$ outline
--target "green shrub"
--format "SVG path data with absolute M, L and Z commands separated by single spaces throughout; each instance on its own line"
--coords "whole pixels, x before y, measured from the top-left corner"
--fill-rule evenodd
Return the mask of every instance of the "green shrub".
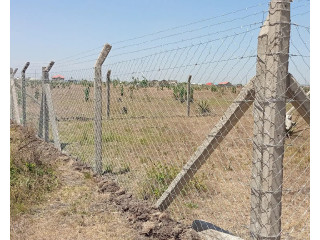
M 139 83 L 140 87 L 144 88 L 148 87 L 148 81 L 144 76 L 143 79 L 140 83 L 140 85 Z
M 184 87 L 180 87 L 179 94 L 179 99 L 182 104 L 187 98 L 187 92 L 185 88 Z
M 236 94 L 237 90 L 236 92 L 236 87 L 234 86 L 233 85 L 231 89 L 232 93 Z
M 124 94 L 124 88 L 122 84 L 120 90 L 120 95 L 123 96 Z
M 91 88 L 87 87 L 84 89 L 85 101 L 88 102 L 89 101 L 90 89 Z
M 179 98 L 179 88 L 175 86 L 173 89 L 173 95 L 176 100 L 180 99 Z
M 201 115 L 205 115 L 210 113 L 210 109 L 208 101 L 204 100 L 201 100 L 201 101 L 197 103 L 198 109 Z
M 211 86 L 211 91 L 213 92 L 217 92 L 217 87 L 214 85 Z
M 186 101 L 187 99 L 187 91 L 185 85 L 186 84 L 178 84 L 177 86 L 173 86 L 173 95 L 175 99 L 180 101 L 182 103 Z M 191 87 L 190 94 L 191 92 L 190 97 L 190 99 L 192 99 L 191 101 L 193 101 L 193 89 Z
M 40 93 L 39 94 L 39 89 L 37 87 L 35 91 L 35 97 L 34 95 L 35 99 L 37 99 L 38 100 Z

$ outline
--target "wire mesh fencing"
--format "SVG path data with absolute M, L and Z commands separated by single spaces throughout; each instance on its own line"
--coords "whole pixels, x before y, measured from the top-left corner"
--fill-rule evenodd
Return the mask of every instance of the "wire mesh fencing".
M 208 222 L 244 239 L 261 237 L 278 231 L 278 235 L 272 237 L 277 238 L 281 235 L 285 239 L 304 239 L 310 237 L 310 136 L 308 100 L 307 94 L 310 90 L 309 41 L 310 27 L 299 24 L 301 17 L 308 14 L 309 2 L 301 0 L 291 4 L 291 20 L 278 24 L 270 13 L 273 9 L 271 4 L 269 10 L 266 2 L 208 19 L 111 44 L 112 48 L 102 67 L 102 171 L 116 180 L 138 198 L 150 201 L 158 206 L 163 206 L 176 219 L 190 225 L 195 219 Z M 61 148 L 86 163 L 95 166 L 95 70 L 93 66 L 102 47 L 57 60 L 50 72 L 50 86 Z M 38 130 L 40 117 L 43 78 L 32 69 L 26 71 L 26 109 L 27 123 Z M 52 128 L 49 126 L 49 140 L 54 141 Z M 268 43 L 273 36 L 279 45 Z M 16 80 L 19 101 L 20 83 Z M 201 230 L 209 228 L 209 224 L 200 226 Z M 262 37 L 267 28 L 267 41 Z M 286 114 L 293 105 L 295 109 Z

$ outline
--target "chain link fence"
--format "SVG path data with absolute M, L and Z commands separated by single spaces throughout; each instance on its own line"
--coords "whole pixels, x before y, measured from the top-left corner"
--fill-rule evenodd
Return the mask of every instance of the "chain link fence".
M 310 237 L 310 150 L 309 101 L 307 94 L 310 90 L 309 41 L 310 28 L 298 23 L 308 13 L 309 2 L 301 0 L 291 3 L 291 16 L 286 14 L 288 21 L 277 22 L 275 11 L 283 12 L 290 4 L 284 1 L 272 1 L 269 9 L 267 2 L 204 20 L 112 44 L 112 48 L 102 67 L 102 105 L 101 148 L 102 172 L 116 180 L 138 198 L 150 201 L 161 209 L 166 209 L 176 219 L 201 230 L 212 228 L 211 224 L 244 239 L 264 237 L 291 239 L 305 239 Z M 96 168 L 95 140 L 95 70 L 93 66 L 101 48 L 102 47 L 56 61 L 50 72 L 50 88 L 61 149 Z M 26 124 L 38 130 L 41 111 L 43 82 L 39 73 L 40 68 L 26 69 Z M 22 117 L 22 96 L 20 79 L 15 79 L 19 110 Z M 53 131 L 49 123 L 49 141 L 55 142 Z M 272 45 L 271 39 L 281 44 Z

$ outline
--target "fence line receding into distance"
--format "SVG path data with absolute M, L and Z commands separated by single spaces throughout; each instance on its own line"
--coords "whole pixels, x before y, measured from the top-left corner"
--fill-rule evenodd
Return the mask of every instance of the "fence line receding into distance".
M 113 43 L 57 60 L 53 63 L 32 63 L 24 65 L 20 79 L 11 69 L 11 120 L 36 128 L 39 136 L 54 144 L 58 148 L 91 165 L 96 173 L 110 175 L 138 198 L 149 201 L 161 210 L 169 211 L 174 218 L 190 225 L 195 219 L 209 222 L 243 239 L 305 239 L 310 237 L 310 75 L 310 29 L 303 21 L 309 9 L 309 1 L 272 0 L 269 5 L 264 1 L 260 4 L 199 21 Z M 208 229 L 210 225 L 201 225 L 198 230 Z

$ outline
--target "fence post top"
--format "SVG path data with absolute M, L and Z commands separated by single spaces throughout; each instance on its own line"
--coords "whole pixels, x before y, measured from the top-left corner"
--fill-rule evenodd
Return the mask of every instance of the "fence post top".
M 13 72 L 13 68 L 10 68 L 10 73 L 12 76 Z
M 258 37 L 261 37 L 268 34 L 269 28 L 269 15 L 268 13 L 266 20 L 264 22 L 263 26 L 262 26 Z
M 25 72 L 29 66 L 30 64 L 30 62 L 26 62 L 26 63 L 23 69 L 22 68 L 22 73 L 26 73 Z
M 51 61 L 47 67 L 45 69 L 46 72 L 49 72 L 51 69 L 55 62 L 53 61 Z
M 109 78 L 111 74 L 111 70 L 109 69 L 107 73 L 107 78 Z
M 290 3 L 294 1 L 292 0 L 270 0 L 270 3 L 282 3 L 280 2 L 285 3 Z
M 95 67 L 101 67 L 109 53 L 112 47 L 110 44 L 106 43 L 103 48 L 96 62 Z

